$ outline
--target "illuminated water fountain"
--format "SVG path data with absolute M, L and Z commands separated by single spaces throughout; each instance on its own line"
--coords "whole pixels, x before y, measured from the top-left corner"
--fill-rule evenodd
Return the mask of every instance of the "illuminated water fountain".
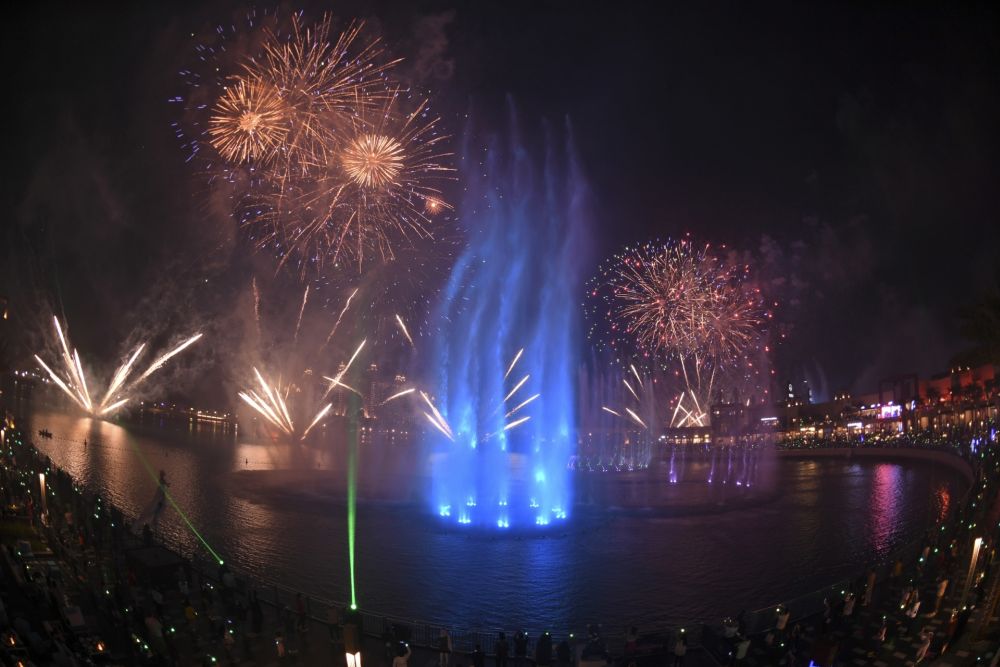
M 481 154 L 465 154 L 467 193 L 462 210 L 471 241 L 457 261 L 445 289 L 439 315 L 445 326 L 434 351 L 436 378 L 434 395 L 425 397 L 426 417 L 433 426 L 430 443 L 432 467 L 431 510 L 450 522 L 481 527 L 509 528 L 545 525 L 568 518 L 572 501 L 571 471 L 567 468 L 577 443 L 576 384 L 580 342 L 579 297 L 586 242 L 585 204 L 586 190 L 570 150 L 550 144 L 539 155 L 519 140 L 516 130 Z

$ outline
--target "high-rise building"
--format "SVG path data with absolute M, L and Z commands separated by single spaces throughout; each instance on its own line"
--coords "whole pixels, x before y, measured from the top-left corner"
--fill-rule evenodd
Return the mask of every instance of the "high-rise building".
M 366 380 L 367 389 L 364 393 L 364 409 L 365 417 L 371 419 L 377 418 L 377 414 L 380 403 L 382 399 L 382 394 L 378 374 L 378 366 L 373 361 L 368 368 Z
M 342 387 L 334 387 L 332 391 L 332 403 L 331 414 L 338 416 L 346 416 L 348 407 L 347 390 Z M 337 370 L 337 375 L 342 374 L 346 366 L 345 362 L 341 361 Z

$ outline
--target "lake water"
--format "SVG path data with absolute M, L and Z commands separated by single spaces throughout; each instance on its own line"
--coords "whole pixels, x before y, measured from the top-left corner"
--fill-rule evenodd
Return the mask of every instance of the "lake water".
M 361 443 L 357 543 L 357 581 L 360 607 L 398 617 L 467 628 L 580 629 L 584 623 L 644 624 L 707 621 L 781 601 L 855 573 L 913 539 L 958 501 L 965 482 L 949 468 L 918 462 L 780 459 L 772 452 L 680 450 L 642 472 L 578 474 L 574 513 L 563 527 L 541 534 L 471 533 L 438 523 L 421 501 L 424 465 L 408 441 L 367 437 Z M 236 570 L 331 600 L 349 600 L 343 448 L 332 435 L 310 446 L 277 444 L 248 432 L 227 433 L 216 428 L 151 420 L 127 427 L 73 415 L 36 403 L 22 407 L 30 434 L 45 427 L 54 437 L 35 442 L 55 463 L 135 517 L 154 499 L 155 483 L 136 453 L 141 450 L 153 470 L 165 470 L 175 500 L 206 539 Z M 188 554 L 201 547 L 176 513 L 167 510 L 157 530 L 172 544 Z

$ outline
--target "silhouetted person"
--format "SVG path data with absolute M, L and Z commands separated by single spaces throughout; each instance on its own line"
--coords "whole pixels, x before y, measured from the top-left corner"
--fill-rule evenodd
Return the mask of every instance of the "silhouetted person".
M 972 613 L 972 607 L 966 607 L 958 614 L 954 632 L 954 643 L 957 643 L 960 639 Z
M 256 592 L 254 592 L 252 598 L 250 608 L 252 629 L 255 636 L 260 636 L 262 631 L 263 615 L 263 611 Z
M 556 658 L 558 667 L 570 667 L 572 660 L 572 653 L 571 648 L 567 640 L 563 639 L 557 646 L 556 651 Z
M 524 667 L 526 662 L 528 641 L 527 635 L 522 631 L 518 631 L 514 638 L 515 656 L 514 667 Z
M 411 655 L 411 651 L 407 642 L 401 646 L 392 662 L 392 667 L 408 667 L 408 661 Z
M 482 650 L 480 644 L 477 643 L 474 650 L 471 655 L 473 667 L 485 667 L 485 655 Z
M 497 640 L 494 646 L 497 667 L 507 667 L 508 662 L 509 646 L 504 632 L 500 632 Z
M 552 663 L 552 640 L 551 636 L 548 632 L 544 632 L 540 637 L 536 645 L 535 656 L 535 662 L 538 667 L 549 667 Z
M 676 667 L 682 667 L 687 651 L 687 641 L 685 632 L 681 632 L 676 639 L 673 649 L 673 665 Z
M 452 650 L 452 641 L 447 629 L 443 628 L 440 631 L 438 642 L 439 667 L 448 667 Z

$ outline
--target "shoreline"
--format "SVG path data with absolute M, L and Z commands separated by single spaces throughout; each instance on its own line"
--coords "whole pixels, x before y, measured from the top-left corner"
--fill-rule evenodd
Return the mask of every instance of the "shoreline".
M 840 458 L 848 460 L 861 459 L 889 461 L 905 460 L 926 462 L 946 465 L 962 475 L 970 487 L 975 477 L 971 464 L 958 454 L 950 451 L 931 450 L 915 448 L 897 447 L 839 447 L 835 448 L 813 448 L 775 449 L 779 458 L 797 459 L 824 458 Z

